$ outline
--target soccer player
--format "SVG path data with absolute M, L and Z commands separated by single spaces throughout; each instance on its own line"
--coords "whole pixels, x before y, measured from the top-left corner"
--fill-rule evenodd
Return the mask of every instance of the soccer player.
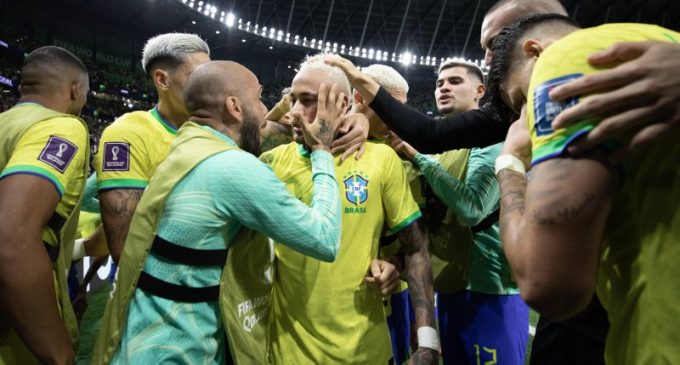
M 159 97 L 157 105 L 149 111 L 139 111 L 128 113 L 120 117 L 104 130 L 95 161 L 102 218 L 108 246 L 114 262 L 118 263 L 119 258 L 135 208 L 156 167 L 166 156 L 170 145 L 176 136 L 177 129 L 188 119 L 189 115 L 182 98 L 182 94 L 186 80 L 193 70 L 199 65 L 210 60 L 209 56 L 210 52 L 208 45 L 196 35 L 180 33 L 168 33 L 153 37 L 147 41 L 142 54 L 142 66 L 145 72 L 152 80 Z
M 395 289 L 381 294 L 385 296 L 389 295 L 389 300 L 385 305 L 385 309 L 392 347 L 394 364 L 402 364 L 409 357 L 411 346 L 411 327 L 415 325 L 409 298 L 408 286 L 404 281 L 399 280 Z M 362 71 L 371 77 L 383 87 L 394 97 L 401 102 L 406 102 L 409 86 L 406 80 L 392 67 L 379 64 L 374 64 L 361 69 Z M 369 121 L 369 137 L 374 142 L 379 143 L 384 142 L 389 130 L 380 120 L 364 101 L 358 91 L 354 90 L 354 100 L 352 112 L 365 115 Z M 394 234 L 381 237 L 379 256 L 388 260 L 394 260 L 401 245 Z M 407 181 L 409 182 L 414 199 L 420 206 L 423 199 L 421 192 L 420 180 L 408 162 L 405 166 L 407 173 Z
M 276 278 L 274 284 L 272 326 L 272 363 L 279 364 L 331 363 L 336 364 L 387 364 L 392 357 L 390 342 L 382 301 L 363 280 L 369 267 L 378 254 L 379 242 L 385 227 L 400 240 L 404 259 L 403 270 L 409 284 L 417 322 L 419 347 L 412 357 L 413 362 L 419 364 L 436 364 L 439 345 L 434 324 L 431 268 L 427 251 L 427 239 L 417 224 L 421 214 L 412 196 L 401 161 L 389 147 L 382 144 L 367 143 L 365 154 L 360 160 L 350 159 L 340 163 L 340 156 L 336 156 L 335 169 L 338 182 L 343 188 L 340 193 L 342 204 L 342 247 L 335 262 L 327 263 L 301 255 L 281 245 L 277 245 Z M 312 201 L 312 187 L 308 179 L 313 173 L 313 167 L 310 163 L 310 146 L 304 141 L 299 127 L 294 127 L 294 143 L 278 147 L 260 157 L 269 164 L 293 194 L 304 202 Z M 317 101 L 320 97 L 316 91 L 323 80 L 333 80 L 345 93 L 350 91 L 349 83 L 341 70 L 326 65 L 321 58 L 314 58 L 304 62 L 292 83 L 293 121 L 298 124 L 318 117 Z
M 117 263 L 136 206 L 145 188 L 159 163 L 165 158 L 170 145 L 175 138 L 177 129 L 188 119 L 189 114 L 182 98 L 182 93 L 187 77 L 199 65 L 209 60 L 209 46 L 195 34 L 170 33 L 156 36 L 148 40 L 144 48 L 142 60 L 143 69 L 153 81 L 159 97 L 158 104 L 151 111 L 139 111 L 126 114 L 120 117 L 103 132 L 95 164 L 97 175 L 101 212 L 108 245 L 113 260 Z M 349 120 L 347 129 L 353 129 L 354 133 L 347 138 L 352 145 L 361 145 L 365 139 L 361 120 Z M 268 137 L 289 133 L 287 129 L 281 130 L 276 123 L 268 123 L 266 130 Z
M 629 147 L 639 151 L 640 146 L 664 138 L 664 132 L 677 129 L 680 122 L 679 89 L 672 87 L 660 87 L 646 93 L 646 85 L 672 80 L 680 83 L 680 73 L 668 72 L 676 63 L 668 67 L 661 61 L 677 60 L 680 53 L 680 45 L 656 44 L 623 47 L 630 52 L 607 57 L 597 63 L 611 63 L 617 59 L 627 61 L 644 52 L 646 57 L 641 57 L 620 70 L 608 74 L 606 78 L 588 79 L 586 84 L 581 83 L 576 90 L 582 93 L 589 93 L 595 90 L 606 93 L 595 99 L 600 103 L 578 109 L 578 116 L 590 116 L 592 112 L 600 116 L 609 116 L 609 112 L 615 113 L 616 117 L 605 120 L 607 124 L 596 128 L 598 140 L 619 134 L 624 131 L 637 132 L 637 138 L 630 140 Z M 485 104 L 478 110 L 474 110 L 438 121 L 394 100 L 388 93 L 348 64 L 335 63 L 336 66 L 344 67 L 353 86 L 361 91 L 372 108 L 389 127 L 406 141 L 423 153 L 437 153 L 458 148 L 485 147 L 502 141 L 514 116 L 498 100 Z M 486 49 L 495 35 L 503 28 L 525 15 L 555 13 L 567 15 L 564 6 L 557 0 L 499 0 L 487 13 L 482 24 L 482 48 Z M 669 121 L 661 123 L 659 116 L 674 115 Z M 563 120 L 563 126 L 574 122 L 573 118 Z M 629 103 L 632 94 L 639 103 Z M 634 80 L 636 85 L 626 89 L 629 82 Z M 643 120 L 630 116 L 639 113 Z M 580 95 L 571 89 L 569 95 Z M 489 17 L 496 17 L 496 22 L 490 22 Z M 617 107 L 613 109 L 608 104 L 613 104 Z M 646 127 L 639 131 L 641 125 Z M 616 84 L 615 90 L 610 89 Z M 632 143 L 638 141 L 646 143 Z
M 290 194 L 268 167 L 257 160 L 260 129 L 265 125 L 264 116 L 267 111 L 260 98 L 262 88 L 254 74 L 235 62 L 215 61 L 198 67 L 187 81 L 184 96 L 191 117 L 180 130 L 168 156 L 159 166 L 139 204 L 124 249 L 113 298 L 109 303 L 94 353 L 93 364 L 135 364 L 188 363 L 217 364 L 232 363 L 265 364 L 266 335 L 271 275 L 267 269 L 271 262 L 267 239 L 260 232 L 302 253 L 324 261 L 333 261 L 339 252 L 340 209 L 332 156 L 328 151 L 336 129 L 342 119 L 344 94 L 323 84 L 315 92 L 319 93 L 317 119 L 303 125 L 305 141 L 310 145 L 313 171 L 309 178 L 315 194 L 309 207 Z
M 86 124 L 77 116 L 86 102 L 86 97 L 89 90 L 89 79 L 86 67 L 76 56 L 59 47 L 48 46 L 36 49 L 26 57 L 21 71 L 20 98 L 19 104 L 0 115 L 0 260 L 0 364 L 71 364 L 74 360 L 74 348 L 77 344 L 78 329 L 67 291 L 66 272 L 70 266 L 79 204 L 88 169 L 89 142 Z
M 502 250 L 498 222 L 499 189 L 494 172 L 494 164 L 501 148 L 500 144 L 484 148 L 473 148 L 470 154 L 464 179 L 459 179 L 451 175 L 436 158 L 419 153 L 409 145 L 396 138 L 391 142 L 398 151 L 412 161 L 419 168 L 434 192 L 455 215 L 459 222 L 471 228 L 473 235 L 473 244 L 470 252 L 465 290 L 450 292 L 440 281 L 437 303 L 439 325 L 442 344 L 442 354 L 445 364 L 474 364 L 498 361 L 504 364 L 524 365 L 524 356 L 528 335 L 528 308 L 521 298 L 510 274 L 510 269 Z M 485 89 L 482 70 L 473 64 L 464 62 L 450 62 L 444 75 L 454 91 L 452 101 L 440 97 L 445 107 L 451 104 L 450 113 L 461 113 L 477 107 Z M 457 245 L 453 240 L 448 245 Z
M 568 146 L 590 132 L 598 119 L 587 118 L 568 128 L 555 130 L 550 125 L 561 110 L 588 102 L 589 96 L 572 98 L 564 102 L 554 102 L 548 96 L 551 88 L 599 71 L 588 64 L 587 55 L 620 42 L 654 41 L 680 43 L 680 34 L 657 26 L 638 24 L 611 24 L 581 30 L 568 18 L 558 15 L 542 15 L 523 19 L 500 33 L 493 42 L 492 86 L 498 90 L 507 103 L 518 111 L 526 101 L 526 120 L 513 125 L 496 167 L 502 194 L 501 226 L 504 249 L 526 302 L 548 318 L 559 320 L 577 313 L 589 303 L 595 289 L 608 312 L 611 328 L 607 336 L 604 361 L 611 364 L 680 363 L 679 337 L 677 329 L 680 310 L 677 305 L 680 246 L 680 173 L 680 148 L 676 139 L 660 144 L 643 155 L 630 158 L 617 166 L 609 162 L 608 155 L 631 136 L 612 140 L 577 156 L 571 154 Z M 524 173 L 530 162 L 533 166 L 529 181 Z

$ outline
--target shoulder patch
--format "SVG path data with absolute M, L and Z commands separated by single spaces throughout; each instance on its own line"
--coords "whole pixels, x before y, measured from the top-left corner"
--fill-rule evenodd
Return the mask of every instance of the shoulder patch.
M 51 136 L 37 159 L 53 167 L 60 172 L 63 173 L 75 156 L 78 150 L 77 146 L 64 138 L 55 136 Z
M 104 147 L 104 154 L 103 158 L 102 171 L 129 171 L 130 152 L 129 143 L 123 142 L 105 142 Z
M 577 104 L 578 102 L 578 97 L 573 97 L 563 101 L 555 101 L 550 99 L 549 92 L 554 88 L 560 85 L 579 78 L 584 74 L 570 74 L 546 81 L 535 88 L 533 98 L 534 114 L 535 120 L 534 125 L 537 136 L 541 136 L 551 134 L 554 132 L 551 126 L 552 122 L 557 116 L 562 111 Z

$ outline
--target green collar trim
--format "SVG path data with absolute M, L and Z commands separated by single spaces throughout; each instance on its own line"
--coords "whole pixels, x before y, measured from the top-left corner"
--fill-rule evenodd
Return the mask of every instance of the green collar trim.
M 311 156 L 311 151 L 310 151 L 306 148 L 305 148 L 304 144 L 298 143 L 297 149 L 299 154 L 303 157 L 308 158 L 312 157 Z
M 176 128 L 170 123 L 161 116 L 158 110 L 158 108 L 156 105 L 153 109 L 149 110 L 149 113 L 170 133 L 174 135 L 178 134 L 177 133 L 177 128 Z

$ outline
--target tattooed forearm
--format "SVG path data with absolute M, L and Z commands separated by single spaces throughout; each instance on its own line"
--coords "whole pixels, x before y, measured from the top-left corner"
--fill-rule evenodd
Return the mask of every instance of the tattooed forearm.
M 292 133 L 290 127 L 278 123 L 267 121 L 267 125 L 261 133 L 261 152 L 265 152 L 270 150 L 281 145 L 289 143 L 292 141 Z
M 144 190 L 136 189 L 115 189 L 100 193 L 100 205 L 103 224 L 109 250 L 113 259 L 117 263 L 128 233 L 129 228 L 134 212 Z
M 499 171 L 498 180 L 501 192 L 500 229 L 505 241 L 505 235 L 510 235 L 509 231 L 518 226 L 524 214 L 525 208 L 525 197 L 527 185 L 527 180 L 525 175 L 507 169 Z
M 427 237 L 420 226 L 420 222 L 416 221 L 408 227 L 398 233 L 398 238 L 401 244 L 400 253 L 404 255 L 405 261 L 405 271 L 406 277 L 409 287 L 411 301 L 415 311 L 417 327 L 427 326 L 434 327 L 434 303 L 432 270 L 428 250 L 428 242 Z

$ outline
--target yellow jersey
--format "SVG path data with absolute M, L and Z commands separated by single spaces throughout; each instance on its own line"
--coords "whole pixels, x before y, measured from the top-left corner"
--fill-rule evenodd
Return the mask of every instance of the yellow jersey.
M 632 157 L 622 164 L 622 180 L 614 198 L 606 228 L 598 278 L 598 295 L 608 312 L 610 325 L 605 351 L 605 359 L 608 364 L 680 364 L 680 332 L 677 328 L 680 321 L 680 267 L 677 263 L 680 258 L 680 146 L 676 139 L 654 147 L 643 154 Z M 640 24 L 607 24 L 602 26 L 576 31 L 549 46 L 538 59 L 532 74 L 528 95 L 527 122 L 531 132 L 533 165 L 562 155 L 569 143 L 589 132 L 597 121 L 585 120 L 570 127 L 554 131 L 551 127 L 552 120 L 562 110 L 580 102 L 585 98 L 576 97 L 563 102 L 551 101 L 548 96 L 550 89 L 567 81 L 599 71 L 588 64 L 587 57 L 618 42 L 645 41 L 651 40 L 678 43 L 680 34 L 657 26 Z
M 49 119 L 36 124 L 27 129 L 16 145 L 9 161 L 0 175 L 0 179 L 15 174 L 28 174 L 42 177 L 51 183 L 60 196 L 60 200 L 56 208 L 56 213 L 63 218 L 68 217 L 78 202 L 84 186 L 86 178 L 83 165 L 87 163 L 86 158 L 87 154 L 88 132 L 83 124 L 75 118 L 59 117 Z M 43 240 L 51 244 L 56 244 L 56 236 L 52 230 L 46 227 L 43 230 Z M 25 108 L 43 108 L 39 104 L 25 103 L 14 107 Z
M 138 111 L 125 114 L 105 129 L 102 135 L 95 161 L 98 190 L 121 189 L 144 189 L 147 185 L 156 168 L 166 158 L 170 145 L 176 137 L 177 129 L 162 117 L 156 108 L 149 111 Z
M 342 206 L 342 230 L 340 250 L 335 262 L 327 263 L 302 255 L 281 244 L 276 245 L 277 265 L 272 304 L 272 359 L 274 364 L 386 364 L 392 356 L 390 340 L 382 301 L 379 295 L 362 281 L 369 271 L 370 261 L 378 257 L 379 241 L 386 227 L 393 235 L 422 216 L 412 196 L 402 162 L 389 146 L 368 142 L 364 156 L 358 161 L 350 159 L 340 163 L 339 157 L 335 157 L 337 181 L 340 187 Z M 313 190 L 311 163 L 303 146 L 294 142 L 276 148 L 262 155 L 261 159 L 270 165 L 275 173 L 295 196 L 309 205 Z
M 18 174 L 34 175 L 44 179 L 52 184 L 60 198 L 55 210 L 56 215 L 67 221 L 79 201 L 85 182 L 85 166 L 88 162 L 88 132 L 84 124 L 75 117 L 59 116 L 40 121 L 27 128 L 18 138 L 11 151 L 7 151 L 8 155 L 7 163 L 0 173 L 0 179 Z M 4 321 L 0 320 L 0 364 L 37 364 L 38 362 L 15 331 L 8 327 Z M 29 114 L 39 114 L 43 112 L 44 107 L 34 103 L 21 103 L 1 115 L 8 119 L 11 113 L 19 113 L 25 116 Z M 42 229 L 42 240 L 52 247 L 58 244 L 61 250 L 73 242 L 59 242 L 60 229 L 55 231 L 49 225 Z M 54 265 L 53 275 L 57 305 L 61 305 L 60 297 L 59 274 L 55 271 L 63 267 L 58 260 Z M 60 311 L 66 320 L 65 313 L 72 310 L 61 306 Z M 12 122 L 6 118 L 3 122 Z

